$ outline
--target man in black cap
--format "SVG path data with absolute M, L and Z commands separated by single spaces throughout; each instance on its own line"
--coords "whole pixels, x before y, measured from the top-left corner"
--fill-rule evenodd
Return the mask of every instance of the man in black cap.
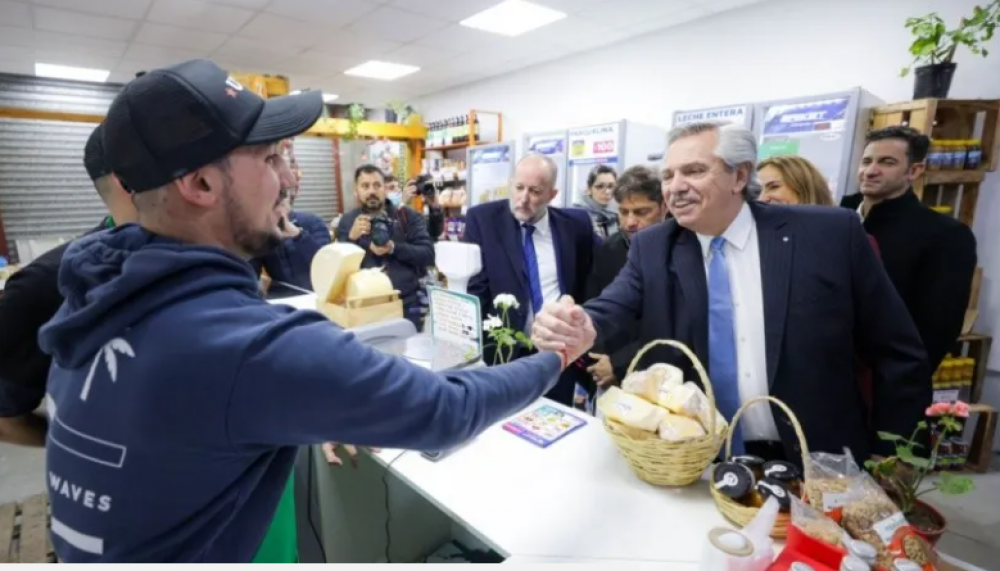
M 51 358 L 40 350 L 37 339 L 39 329 L 54 316 L 64 299 L 56 286 L 59 266 L 69 242 L 47 252 L 13 275 L 6 285 L 4 295 L 0 297 L 0 441 L 29 446 L 44 446 L 47 423 L 44 417 L 34 412 L 43 400 Z M 105 164 L 102 143 L 102 127 L 98 126 L 88 139 L 84 154 L 84 165 L 99 194 L 111 214 L 93 232 L 114 226 L 116 222 L 125 223 L 134 221 L 136 214 L 129 198 Z
M 140 222 L 79 240 L 66 251 L 59 280 L 67 301 L 39 335 L 41 347 L 54 356 L 47 389 L 50 421 L 47 467 L 54 547 L 64 562 L 249 562 L 255 557 L 289 477 L 300 445 L 338 442 L 420 450 L 441 450 L 458 444 L 536 400 L 554 385 L 561 370 L 593 342 L 594 332 L 581 334 L 582 343 L 558 352 L 544 352 L 508 366 L 438 374 L 403 359 L 379 353 L 316 312 L 269 304 L 258 295 L 257 279 L 248 261 L 280 243 L 281 196 L 278 172 L 284 167 L 276 142 L 306 131 L 322 114 L 321 92 L 311 91 L 265 101 L 204 59 L 150 72 L 126 85 L 109 110 L 104 138 L 111 168 L 133 195 Z

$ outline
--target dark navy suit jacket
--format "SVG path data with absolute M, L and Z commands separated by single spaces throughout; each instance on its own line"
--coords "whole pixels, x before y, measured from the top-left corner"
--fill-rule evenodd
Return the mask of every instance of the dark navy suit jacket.
M 522 229 L 510 210 L 509 200 L 491 202 L 473 207 L 467 213 L 464 241 L 480 246 L 483 270 L 469 281 L 468 292 L 480 299 L 483 317 L 494 313 L 493 298 L 500 293 L 512 294 L 519 300 L 520 308 L 509 313 L 511 327 L 519 331 L 524 330 L 531 305 L 524 259 Z M 598 241 L 588 214 L 584 210 L 555 208 L 549 207 L 548 211 L 557 261 L 561 293 L 573 296 L 576 301 L 584 299 L 587 280 L 592 267 L 594 252 Z M 567 390 L 571 400 L 573 384 L 565 375 L 551 397 L 565 404 Z M 492 362 L 492 353 L 483 356 L 488 364 Z M 528 352 L 522 352 L 515 356 L 523 356 Z
M 837 208 L 800 206 L 788 207 L 750 203 L 759 241 L 765 326 L 767 375 L 771 394 L 789 405 L 802 424 L 810 450 L 840 453 L 848 446 L 859 460 L 867 459 L 871 453 L 888 451 L 875 435 L 878 430 L 909 436 L 932 399 L 931 373 L 917 329 L 869 242 L 856 213 Z M 597 326 L 599 338 L 613 338 L 619 323 L 632 323 L 631 318 L 639 318 L 641 342 L 671 338 L 686 343 L 708 367 L 707 280 L 700 242 L 695 234 L 670 220 L 640 232 L 632 241 L 628 261 L 614 282 L 585 306 Z M 855 352 L 873 371 L 875 401 L 870 429 L 855 373 Z M 771 406 L 789 460 L 802 456 L 791 425 L 777 407 Z M 696 379 L 684 356 L 668 348 L 648 353 L 644 366 L 656 361 L 671 362 L 687 369 L 687 378 Z

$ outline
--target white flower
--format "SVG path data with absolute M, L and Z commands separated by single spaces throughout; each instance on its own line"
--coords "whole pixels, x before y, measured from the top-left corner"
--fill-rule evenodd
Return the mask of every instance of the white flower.
M 487 319 L 483 321 L 483 329 L 486 331 L 491 331 L 495 329 L 503 328 L 503 321 L 498 316 L 494 315 L 490 315 Z
M 499 309 L 519 309 L 519 303 L 514 295 L 505 293 L 503 294 L 498 294 L 493 301 L 494 306 Z

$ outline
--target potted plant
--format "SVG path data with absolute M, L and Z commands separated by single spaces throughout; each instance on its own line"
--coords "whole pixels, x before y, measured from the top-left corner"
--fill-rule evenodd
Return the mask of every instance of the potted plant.
M 365 108 L 362 104 L 354 103 L 348 107 L 347 117 L 348 121 L 348 130 L 344 137 L 346 140 L 354 140 L 358 138 L 359 134 L 359 126 L 366 118 L 367 113 Z
M 387 103 L 385 112 L 386 122 L 391 123 L 404 123 L 410 108 L 405 102 L 395 100 Z
M 947 97 L 957 64 L 952 61 L 959 45 L 964 45 L 974 54 L 985 57 L 990 53 L 984 46 L 992 39 L 995 29 L 1000 23 L 1000 0 L 995 0 L 986 7 L 976 6 L 971 17 L 962 18 L 957 29 L 948 30 L 942 18 L 935 12 L 922 17 L 907 19 L 905 26 L 915 37 L 909 49 L 914 58 L 910 66 L 904 67 L 901 72 L 901 76 L 906 77 L 913 67 L 919 65 L 915 70 L 914 99 Z
M 963 427 L 961 419 L 968 418 L 969 406 L 962 402 L 936 404 L 927 409 L 927 414 L 931 421 L 920 421 L 909 439 L 893 434 L 879 432 L 879 439 L 894 443 L 895 455 L 881 460 L 870 460 L 865 464 L 897 504 L 913 528 L 933 546 L 946 529 L 946 520 L 938 511 L 920 499 L 927 494 L 934 491 L 953 496 L 967 494 L 975 488 L 971 478 L 942 471 L 935 481 L 925 486 L 924 480 L 936 467 L 941 444 L 954 434 L 961 434 Z M 918 456 L 915 450 L 924 446 L 919 443 L 921 434 L 930 429 L 931 451 L 929 457 Z
M 510 309 L 519 309 L 519 303 L 513 294 L 498 294 L 493 301 L 494 307 L 499 311 L 499 315 L 490 315 L 483 321 L 483 329 L 493 342 L 488 346 L 495 346 L 495 351 L 493 361 L 493 365 L 508 363 L 513 358 L 514 350 L 520 345 L 530 350 L 533 346 L 532 341 L 521 331 L 515 331 L 510 327 L 508 315 Z

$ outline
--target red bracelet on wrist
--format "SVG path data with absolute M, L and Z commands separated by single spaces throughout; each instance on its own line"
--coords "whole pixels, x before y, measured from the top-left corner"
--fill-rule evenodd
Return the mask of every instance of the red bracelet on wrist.
M 561 350 L 555 352 L 560 357 L 561 361 L 561 371 L 565 371 L 569 365 L 569 360 L 568 353 L 565 348 Z

